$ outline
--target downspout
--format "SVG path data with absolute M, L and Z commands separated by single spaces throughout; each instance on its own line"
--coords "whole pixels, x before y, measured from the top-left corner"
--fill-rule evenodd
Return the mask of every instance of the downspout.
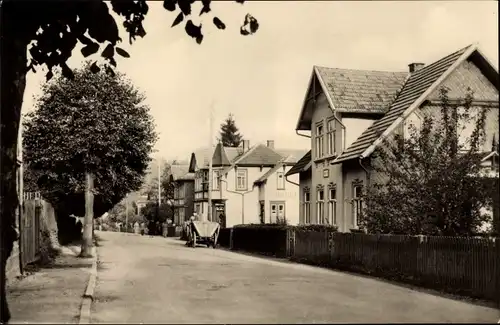
M 299 130 L 296 130 L 296 134 L 303 137 L 310 138 L 312 137 L 309 135 L 307 135 L 299 133 Z
M 358 159 L 360 165 L 366 173 L 367 183 L 367 187 L 371 186 L 370 185 L 370 174 L 368 170 L 363 164 L 362 162 L 363 158 L 361 157 L 360 156 L 359 161 Z
M 242 199 L 242 224 L 244 224 L 244 195 L 245 195 L 254 191 L 254 186 L 252 183 L 252 190 L 244 192 L 240 192 L 229 190 L 228 191 L 228 187 L 227 189 L 228 184 L 226 180 L 223 180 L 221 177 L 221 182 L 222 182 L 226 183 L 226 190 L 227 192 L 241 195 Z

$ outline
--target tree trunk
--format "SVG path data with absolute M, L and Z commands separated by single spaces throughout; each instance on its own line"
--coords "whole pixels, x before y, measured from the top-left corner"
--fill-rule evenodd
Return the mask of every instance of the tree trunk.
M 27 47 L 28 43 L 22 34 L 18 32 L 18 14 L 16 6 L 12 6 L 12 2 L 3 2 L 1 10 L 1 33 L 2 41 L 0 53 L 1 68 L 0 141 L 0 181 L 1 185 L 0 192 L 0 236 L 1 280 L 0 284 L 1 298 L 0 323 L 6 323 L 10 318 L 10 313 L 7 305 L 5 288 L 6 284 L 6 263 L 13 249 L 13 243 L 18 239 L 15 230 L 15 212 L 18 207 L 18 195 L 16 187 L 16 176 L 17 146 L 20 118 L 26 79 L 27 55 Z
M 85 203 L 85 213 L 84 224 L 83 237 L 80 257 L 92 257 L 92 253 L 93 239 L 92 237 L 93 233 L 93 206 L 94 196 L 93 192 L 94 186 L 94 176 L 90 173 L 86 173 L 86 180 Z

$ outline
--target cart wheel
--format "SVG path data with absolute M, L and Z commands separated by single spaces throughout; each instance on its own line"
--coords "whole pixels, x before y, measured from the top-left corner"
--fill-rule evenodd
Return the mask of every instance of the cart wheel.
M 213 245 L 213 249 L 216 249 L 217 245 L 218 235 L 217 233 L 214 237 Z
M 192 247 L 194 247 L 192 248 L 196 247 L 196 233 L 193 233 Z

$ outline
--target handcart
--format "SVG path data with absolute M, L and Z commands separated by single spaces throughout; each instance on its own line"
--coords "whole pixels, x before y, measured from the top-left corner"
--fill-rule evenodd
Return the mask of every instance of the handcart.
M 211 246 L 215 249 L 217 245 L 218 235 L 219 237 L 220 224 L 216 222 L 204 221 L 192 221 L 189 226 L 189 237 L 188 243 L 192 247 L 196 247 L 197 244 L 202 244 L 207 245 L 207 248 Z

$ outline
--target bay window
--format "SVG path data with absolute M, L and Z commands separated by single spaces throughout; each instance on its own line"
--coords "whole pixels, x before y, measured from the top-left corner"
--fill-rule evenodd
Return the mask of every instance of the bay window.
M 335 155 L 336 153 L 335 140 L 335 123 L 334 119 L 332 119 L 327 121 L 327 154 L 330 155 Z
M 324 155 L 324 145 L 323 147 L 324 140 L 323 136 L 324 138 L 323 122 L 320 122 L 320 123 L 316 125 L 315 144 L 315 150 L 316 158 L 322 158 Z

